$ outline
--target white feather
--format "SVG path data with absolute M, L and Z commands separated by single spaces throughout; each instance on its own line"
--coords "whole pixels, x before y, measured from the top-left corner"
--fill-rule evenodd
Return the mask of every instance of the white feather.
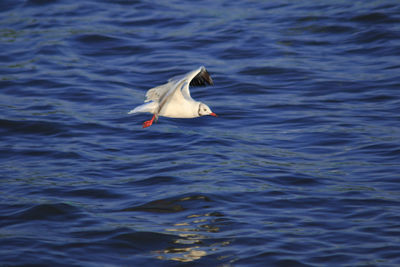
M 158 103 L 156 102 L 150 102 L 141 105 L 128 112 L 128 114 L 143 113 L 151 113 L 155 114 L 158 109 Z

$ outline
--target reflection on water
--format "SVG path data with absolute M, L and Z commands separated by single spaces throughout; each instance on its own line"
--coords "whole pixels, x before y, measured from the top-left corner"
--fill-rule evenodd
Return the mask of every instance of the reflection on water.
M 170 260 L 182 262 L 189 262 L 197 260 L 205 256 L 216 252 L 220 247 L 229 245 L 231 241 L 220 242 L 208 244 L 207 240 L 209 239 L 208 233 L 216 233 L 220 231 L 214 218 L 216 214 L 209 213 L 202 215 L 194 214 L 186 217 L 187 221 L 175 223 L 173 227 L 165 229 L 168 232 L 174 232 L 179 238 L 173 241 L 175 246 L 167 248 L 163 250 L 153 251 L 157 254 L 157 258 L 161 260 Z

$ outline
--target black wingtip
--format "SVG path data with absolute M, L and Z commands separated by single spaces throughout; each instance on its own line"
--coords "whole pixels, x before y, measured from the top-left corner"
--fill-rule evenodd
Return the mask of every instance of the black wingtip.
M 190 83 L 190 86 L 203 86 L 212 85 L 214 84 L 212 79 L 208 71 L 204 68 L 202 68 L 200 72 L 194 77 Z

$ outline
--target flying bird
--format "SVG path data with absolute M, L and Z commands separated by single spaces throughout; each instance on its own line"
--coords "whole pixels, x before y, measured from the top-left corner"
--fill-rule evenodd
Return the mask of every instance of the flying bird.
M 217 116 L 207 105 L 192 98 L 190 94 L 189 87 L 200 86 L 213 85 L 213 81 L 205 67 L 203 66 L 186 74 L 169 79 L 167 83 L 148 90 L 146 94 L 145 104 L 139 106 L 128 112 L 128 114 L 143 113 L 149 113 L 153 114 L 153 118 L 143 123 L 143 128 L 149 127 L 161 116 L 173 118 L 193 118 L 206 115 Z

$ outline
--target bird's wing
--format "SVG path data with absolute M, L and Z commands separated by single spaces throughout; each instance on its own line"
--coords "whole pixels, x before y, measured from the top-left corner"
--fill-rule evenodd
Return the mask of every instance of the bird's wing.
M 145 102 L 147 102 L 152 101 L 157 102 L 171 89 L 172 85 L 169 81 L 168 83 L 158 86 L 148 90 L 146 94 L 146 98 Z
M 182 87 L 182 93 L 185 98 L 191 99 L 191 97 L 189 87 L 192 86 L 192 87 L 199 86 L 213 85 L 213 81 L 207 70 L 206 70 L 204 66 L 201 66 L 201 67 L 191 72 L 190 72 L 184 76 L 184 79 L 186 79 L 187 83 L 186 85 Z

